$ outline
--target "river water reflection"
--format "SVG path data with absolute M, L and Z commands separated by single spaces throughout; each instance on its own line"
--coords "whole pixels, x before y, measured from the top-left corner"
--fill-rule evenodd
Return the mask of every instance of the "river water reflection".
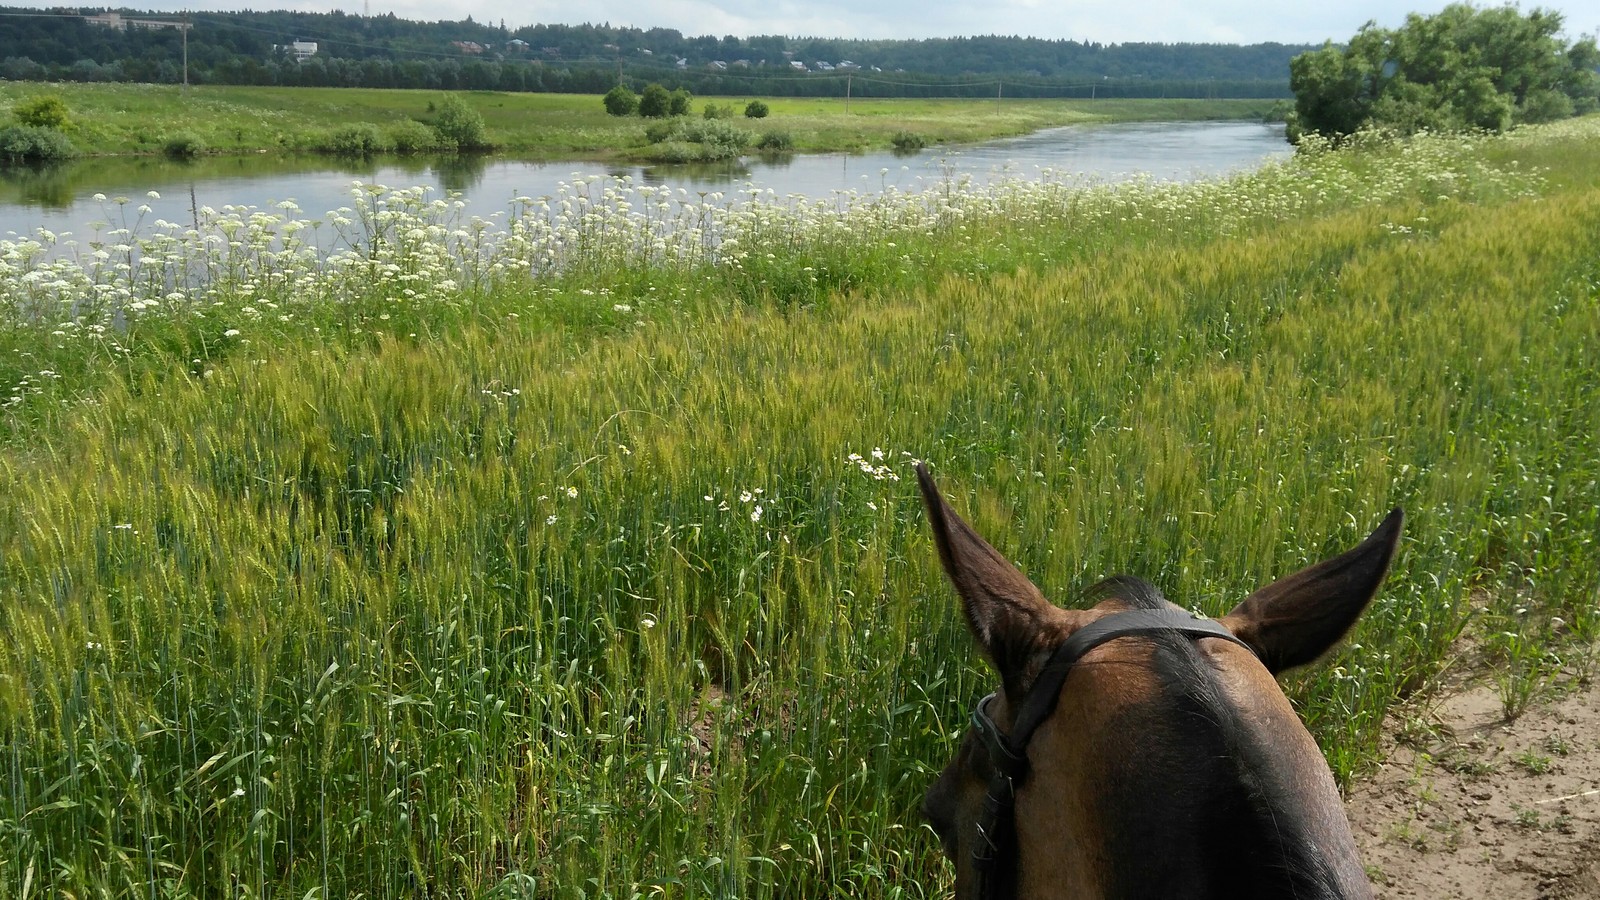
M 350 205 L 353 180 L 399 187 L 424 186 L 464 194 L 472 214 L 485 216 L 506 208 L 513 197 L 553 195 L 561 183 L 595 175 L 630 176 L 638 183 L 667 185 L 693 192 L 736 192 L 750 186 L 819 200 L 840 191 L 919 190 L 964 175 L 979 183 L 1006 177 L 1037 177 L 1044 170 L 1089 181 L 1117 181 L 1144 174 L 1163 180 L 1191 180 L 1247 169 L 1291 153 L 1280 126 L 1233 122 L 1205 123 L 1136 123 L 1056 128 L 1020 137 L 955 148 L 931 148 L 905 155 L 888 152 L 751 157 L 721 165 L 647 167 L 578 161 L 532 162 L 494 157 L 393 158 L 349 162 L 316 155 L 290 158 L 269 155 L 207 158 L 186 163 L 157 158 L 90 159 L 46 168 L 0 168 L 0 240 L 32 236 L 40 228 L 82 240 L 91 239 L 96 223 L 132 224 L 140 204 L 150 205 L 145 221 L 191 222 L 196 208 L 233 205 L 269 209 L 281 201 L 293 201 L 307 219 Z M 96 194 L 131 199 L 125 208 L 93 199 Z

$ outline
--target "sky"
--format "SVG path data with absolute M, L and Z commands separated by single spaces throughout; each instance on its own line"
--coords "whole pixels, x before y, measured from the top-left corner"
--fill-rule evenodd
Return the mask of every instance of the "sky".
M 1042 0 L 736 0 L 459 0 L 443 5 L 434 0 L 198 0 L 123 0 L 132 8 L 168 12 L 183 10 L 270 9 L 388 13 L 415 20 L 462 19 L 470 15 L 477 21 L 511 27 L 549 23 L 675 28 L 687 36 L 780 34 L 790 36 L 882 39 L 943 37 L 994 34 L 1112 43 L 1134 42 L 1307 43 L 1346 40 L 1370 19 L 1387 28 L 1401 24 L 1408 12 L 1434 13 L 1445 5 L 1447 0 L 1347 0 L 1324 2 L 1301 0 L 1144 0 L 1137 2 Z M 1600 0 L 1554 0 L 1520 5 L 1527 10 L 1536 6 L 1564 13 L 1568 40 L 1600 32 Z M 22 0 L 26 5 L 53 6 L 58 2 Z

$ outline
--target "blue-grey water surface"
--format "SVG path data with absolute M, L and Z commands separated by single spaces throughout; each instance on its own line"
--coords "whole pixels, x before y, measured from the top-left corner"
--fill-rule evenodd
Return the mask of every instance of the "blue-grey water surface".
M 41 228 L 82 241 L 92 238 L 95 223 L 132 224 L 140 204 L 149 204 L 146 223 L 159 219 L 182 224 L 192 221 L 194 208 L 239 205 L 265 209 L 292 200 L 306 219 L 349 205 L 354 180 L 395 187 L 429 186 L 438 192 L 459 191 L 468 199 L 470 213 L 486 216 L 508 206 L 513 197 L 554 195 L 560 183 L 595 175 L 631 176 L 637 183 L 663 184 L 695 193 L 720 191 L 731 197 L 750 186 L 819 200 L 845 190 L 868 193 L 888 187 L 914 191 L 966 175 L 979 184 L 1003 177 L 1036 178 L 1046 169 L 1061 177 L 1113 182 L 1143 175 L 1165 180 L 1192 180 L 1247 169 L 1291 153 L 1281 126 L 1234 122 L 1187 122 L 1070 126 L 969 146 L 929 148 L 907 155 L 885 152 L 754 156 L 726 164 L 690 166 L 646 166 L 575 161 L 532 162 L 496 157 L 385 158 L 354 162 L 318 156 L 286 158 L 270 155 L 206 158 L 187 163 L 155 158 L 87 159 L 53 167 L 0 169 L 0 240 L 32 236 Z M 113 200 L 121 195 L 131 201 L 120 209 Z

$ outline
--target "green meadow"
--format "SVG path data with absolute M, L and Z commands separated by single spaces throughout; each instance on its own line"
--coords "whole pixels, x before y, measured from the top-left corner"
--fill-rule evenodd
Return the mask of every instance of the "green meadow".
M 1409 513 L 1400 557 L 1374 605 L 1342 649 L 1285 685 L 1344 783 L 1376 764 L 1380 723 L 1395 700 L 1426 689 L 1448 661 L 1492 672 L 1508 716 L 1591 670 L 1600 627 L 1600 365 L 1600 118 L 1488 137 L 1361 140 L 1221 182 L 1084 186 L 1047 180 L 792 205 L 770 198 L 698 197 L 596 179 L 484 223 L 422 193 L 368 186 L 339 217 L 311 224 L 294 209 L 208 212 L 196 231 L 139 220 L 139 197 L 121 199 L 129 224 L 74 254 L 52 254 L 50 235 L 0 248 L 0 892 L 9 897 L 294 898 L 946 897 L 951 875 L 916 807 L 990 683 L 939 568 L 910 472 L 925 459 L 954 503 L 1058 603 L 1111 572 L 1143 574 L 1180 604 L 1219 614 L 1260 584 L 1356 543 L 1396 504 Z M 307 238 L 342 234 L 331 257 Z
M 384 134 L 415 122 L 430 123 L 447 92 L 356 88 L 305 88 L 104 84 L 0 82 L 0 120 L 9 121 L 11 108 L 42 94 L 62 97 L 72 114 L 67 134 L 81 153 L 94 154 L 159 154 L 174 137 L 188 133 L 214 153 L 293 152 L 317 149 L 329 143 L 334 133 L 353 124 L 371 124 Z M 740 115 L 750 97 L 696 97 L 691 105 L 697 118 L 707 103 L 735 110 L 732 122 L 758 136 L 769 131 L 783 131 L 793 140 L 793 150 L 805 152 L 883 149 L 900 130 L 919 133 L 930 143 L 961 143 L 1022 134 L 1053 126 L 1099 122 L 1261 118 L 1273 112 L 1272 100 L 979 100 L 762 98 L 772 111 L 766 119 L 747 119 Z M 639 155 L 648 145 L 645 118 L 607 116 L 599 96 L 567 94 L 453 92 L 483 117 L 488 138 L 500 151 L 532 158 L 626 158 Z

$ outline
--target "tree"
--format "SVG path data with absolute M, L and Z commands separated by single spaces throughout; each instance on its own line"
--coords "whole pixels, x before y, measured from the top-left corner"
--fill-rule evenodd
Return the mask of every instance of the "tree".
M 764 118 L 768 116 L 769 112 L 769 108 L 767 104 L 760 100 L 752 100 L 746 106 L 744 112 L 745 117 L 752 118 Z
M 1537 9 L 1525 14 L 1514 6 L 1482 9 L 1458 2 L 1429 17 L 1412 13 L 1401 28 L 1387 31 L 1369 23 L 1342 49 L 1330 45 L 1295 57 L 1290 64 L 1290 81 L 1297 103 L 1289 125 L 1291 140 L 1308 131 L 1335 138 L 1371 124 L 1406 134 L 1425 129 L 1501 131 L 1516 123 L 1545 121 L 1593 109 L 1600 104 L 1600 52 L 1590 37 L 1569 46 L 1559 37 L 1563 20 L 1559 14 Z
M 481 114 L 469 106 L 457 95 L 449 93 L 439 105 L 433 127 L 442 145 L 465 151 L 491 150 L 492 144 L 487 140 L 486 128 Z
M 622 84 L 618 84 L 604 95 L 603 102 L 607 113 L 613 116 L 629 116 L 638 112 L 640 103 L 638 96 L 629 88 Z
M 1296 108 L 1289 121 L 1289 138 L 1297 141 L 1302 130 L 1326 134 L 1347 134 L 1356 130 L 1370 117 L 1375 89 L 1373 73 L 1363 71 L 1362 58 L 1328 44 L 1319 50 L 1298 55 L 1290 63 L 1290 81 L 1296 96 Z
M 670 115 L 672 102 L 671 94 L 661 85 L 657 83 L 651 83 L 645 88 L 640 97 L 638 110 L 640 115 L 651 118 L 662 118 Z
M 672 91 L 669 96 L 669 116 L 687 116 L 690 112 L 691 93 L 686 89 L 681 87 Z

